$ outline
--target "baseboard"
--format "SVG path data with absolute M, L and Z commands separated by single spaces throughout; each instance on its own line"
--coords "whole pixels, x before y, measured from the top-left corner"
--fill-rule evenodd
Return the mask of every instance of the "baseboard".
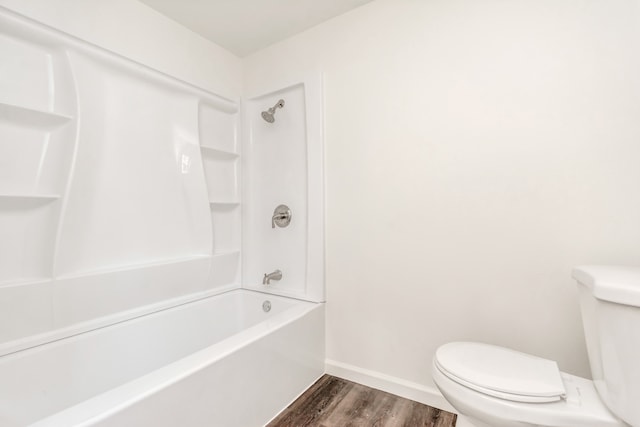
M 408 381 L 377 372 L 368 370 L 351 365 L 327 359 L 325 362 L 325 370 L 327 374 L 348 380 L 376 389 L 425 404 L 430 406 L 450 412 L 457 413 L 436 388 Z

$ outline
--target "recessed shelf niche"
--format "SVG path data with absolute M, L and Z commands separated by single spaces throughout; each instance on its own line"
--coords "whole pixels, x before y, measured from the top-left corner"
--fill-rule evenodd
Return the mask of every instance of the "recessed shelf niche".
M 208 150 L 203 150 L 202 156 L 205 175 L 206 176 L 209 199 L 212 202 L 239 202 L 238 181 L 238 157 L 228 157 L 226 154 L 220 157 L 217 153 L 213 153 Z
M 241 213 L 239 181 L 240 154 L 238 150 L 238 109 L 202 100 L 199 106 L 199 134 L 202 160 L 210 203 L 212 231 L 212 283 L 216 286 L 240 282 L 239 271 L 241 240 Z
M 211 203 L 211 212 L 213 231 L 213 253 L 215 254 L 231 252 L 240 250 L 240 207 L 239 203 Z
M 42 309 L 42 300 L 50 301 L 50 297 L 43 298 L 33 291 L 33 283 L 46 283 L 53 275 L 54 250 L 61 203 L 59 201 L 64 192 L 75 141 L 75 94 L 67 56 L 56 47 L 4 33 L 11 28 L 4 25 L 0 31 L 0 43 L 2 78 L 0 82 L 0 236 L 0 288 L 0 299 L 13 302 L 12 310 L 34 313 Z M 47 329 L 50 316 L 29 316 L 24 319 L 30 330 Z M 2 332 L 3 338 L 19 332 L 20 326 L 15 330 Z M 36 288 L 41 289 L 47 286 L 43 284 Z M 16 294 L 21 296 L 14 301 Z
M 51 276 L 53 243 L 55 236 L 57 198 L 20 195 L 14 196 L 0 195 L 0 234 L 2 238 L 0 242 L 0 285 L 24 283 L 41 280 Z
M 222 286 L 230 284 L 236 284 L 239 282 L 240 266 L 240 251 L 236 251 L 222 254 L 217 254 L 212 257 L 211 271 L 214 273 L 210 279 L 212 287 Z
M 238 118 L 237 109 L 226 106 L 217 106 L 206 101 L 201 101 L 199 108 L 199 121 L 201 144 L 202 149 L 210 148 L 215 150 L 230 153 L 237 153 L 238 149 L 237 126 Z

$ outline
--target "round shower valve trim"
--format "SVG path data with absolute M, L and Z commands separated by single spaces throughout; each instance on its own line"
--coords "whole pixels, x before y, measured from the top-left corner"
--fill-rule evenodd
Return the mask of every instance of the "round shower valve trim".
M 290 209 L 287 205 L 281 204 L 275 208 L 272 218 L 272 221 L 271 225 L 274 229 L 276 225 L 281 228 L 287 227 L 290 223 L 292 218 L 292 214 Z

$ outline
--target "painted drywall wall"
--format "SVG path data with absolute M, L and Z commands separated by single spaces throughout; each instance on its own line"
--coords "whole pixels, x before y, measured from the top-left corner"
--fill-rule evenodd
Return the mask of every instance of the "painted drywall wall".
M 136 0 L 55 0 L 0 0 L 0 5 L 18 13 L 55 28 L 182 80 L 230 99 L 236 99 L 241 92 L 241 62 L 239 58 L 217 45 L 207 40 Z
M 438 345 L 454 340 L 475 340 L 498 344 L 559 361 L 561 369 L 583 376 L 590 376 L 571 266 L 579 264 L 640 264 L 640 161 L 640 88 L 638 55 L 639 19 L 633 2 L 457 0 L 377 0 L 244 59 L 245 91 L 313 71 L 324 72 L 327 203 L 327 359 L 430 386 L 430 361 Z

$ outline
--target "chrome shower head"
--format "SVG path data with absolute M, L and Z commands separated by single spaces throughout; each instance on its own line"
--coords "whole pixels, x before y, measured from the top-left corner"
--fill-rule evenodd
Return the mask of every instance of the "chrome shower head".
M 273 123 L 275 120 L 275 113 L 277 108 L 283 108 L 284 106 L 284 100 L 280 99 L 274 106 L 270 108 L 266 111 L 263 111 L 261 114 L 262 118 L 269 123 Z
M 273 109 L 269 109 L 268 111 L 263 111 L 261 114 L 263 119 L 269 123 L 273 123 L 275 121 L 274 112 L 270 111 Z

